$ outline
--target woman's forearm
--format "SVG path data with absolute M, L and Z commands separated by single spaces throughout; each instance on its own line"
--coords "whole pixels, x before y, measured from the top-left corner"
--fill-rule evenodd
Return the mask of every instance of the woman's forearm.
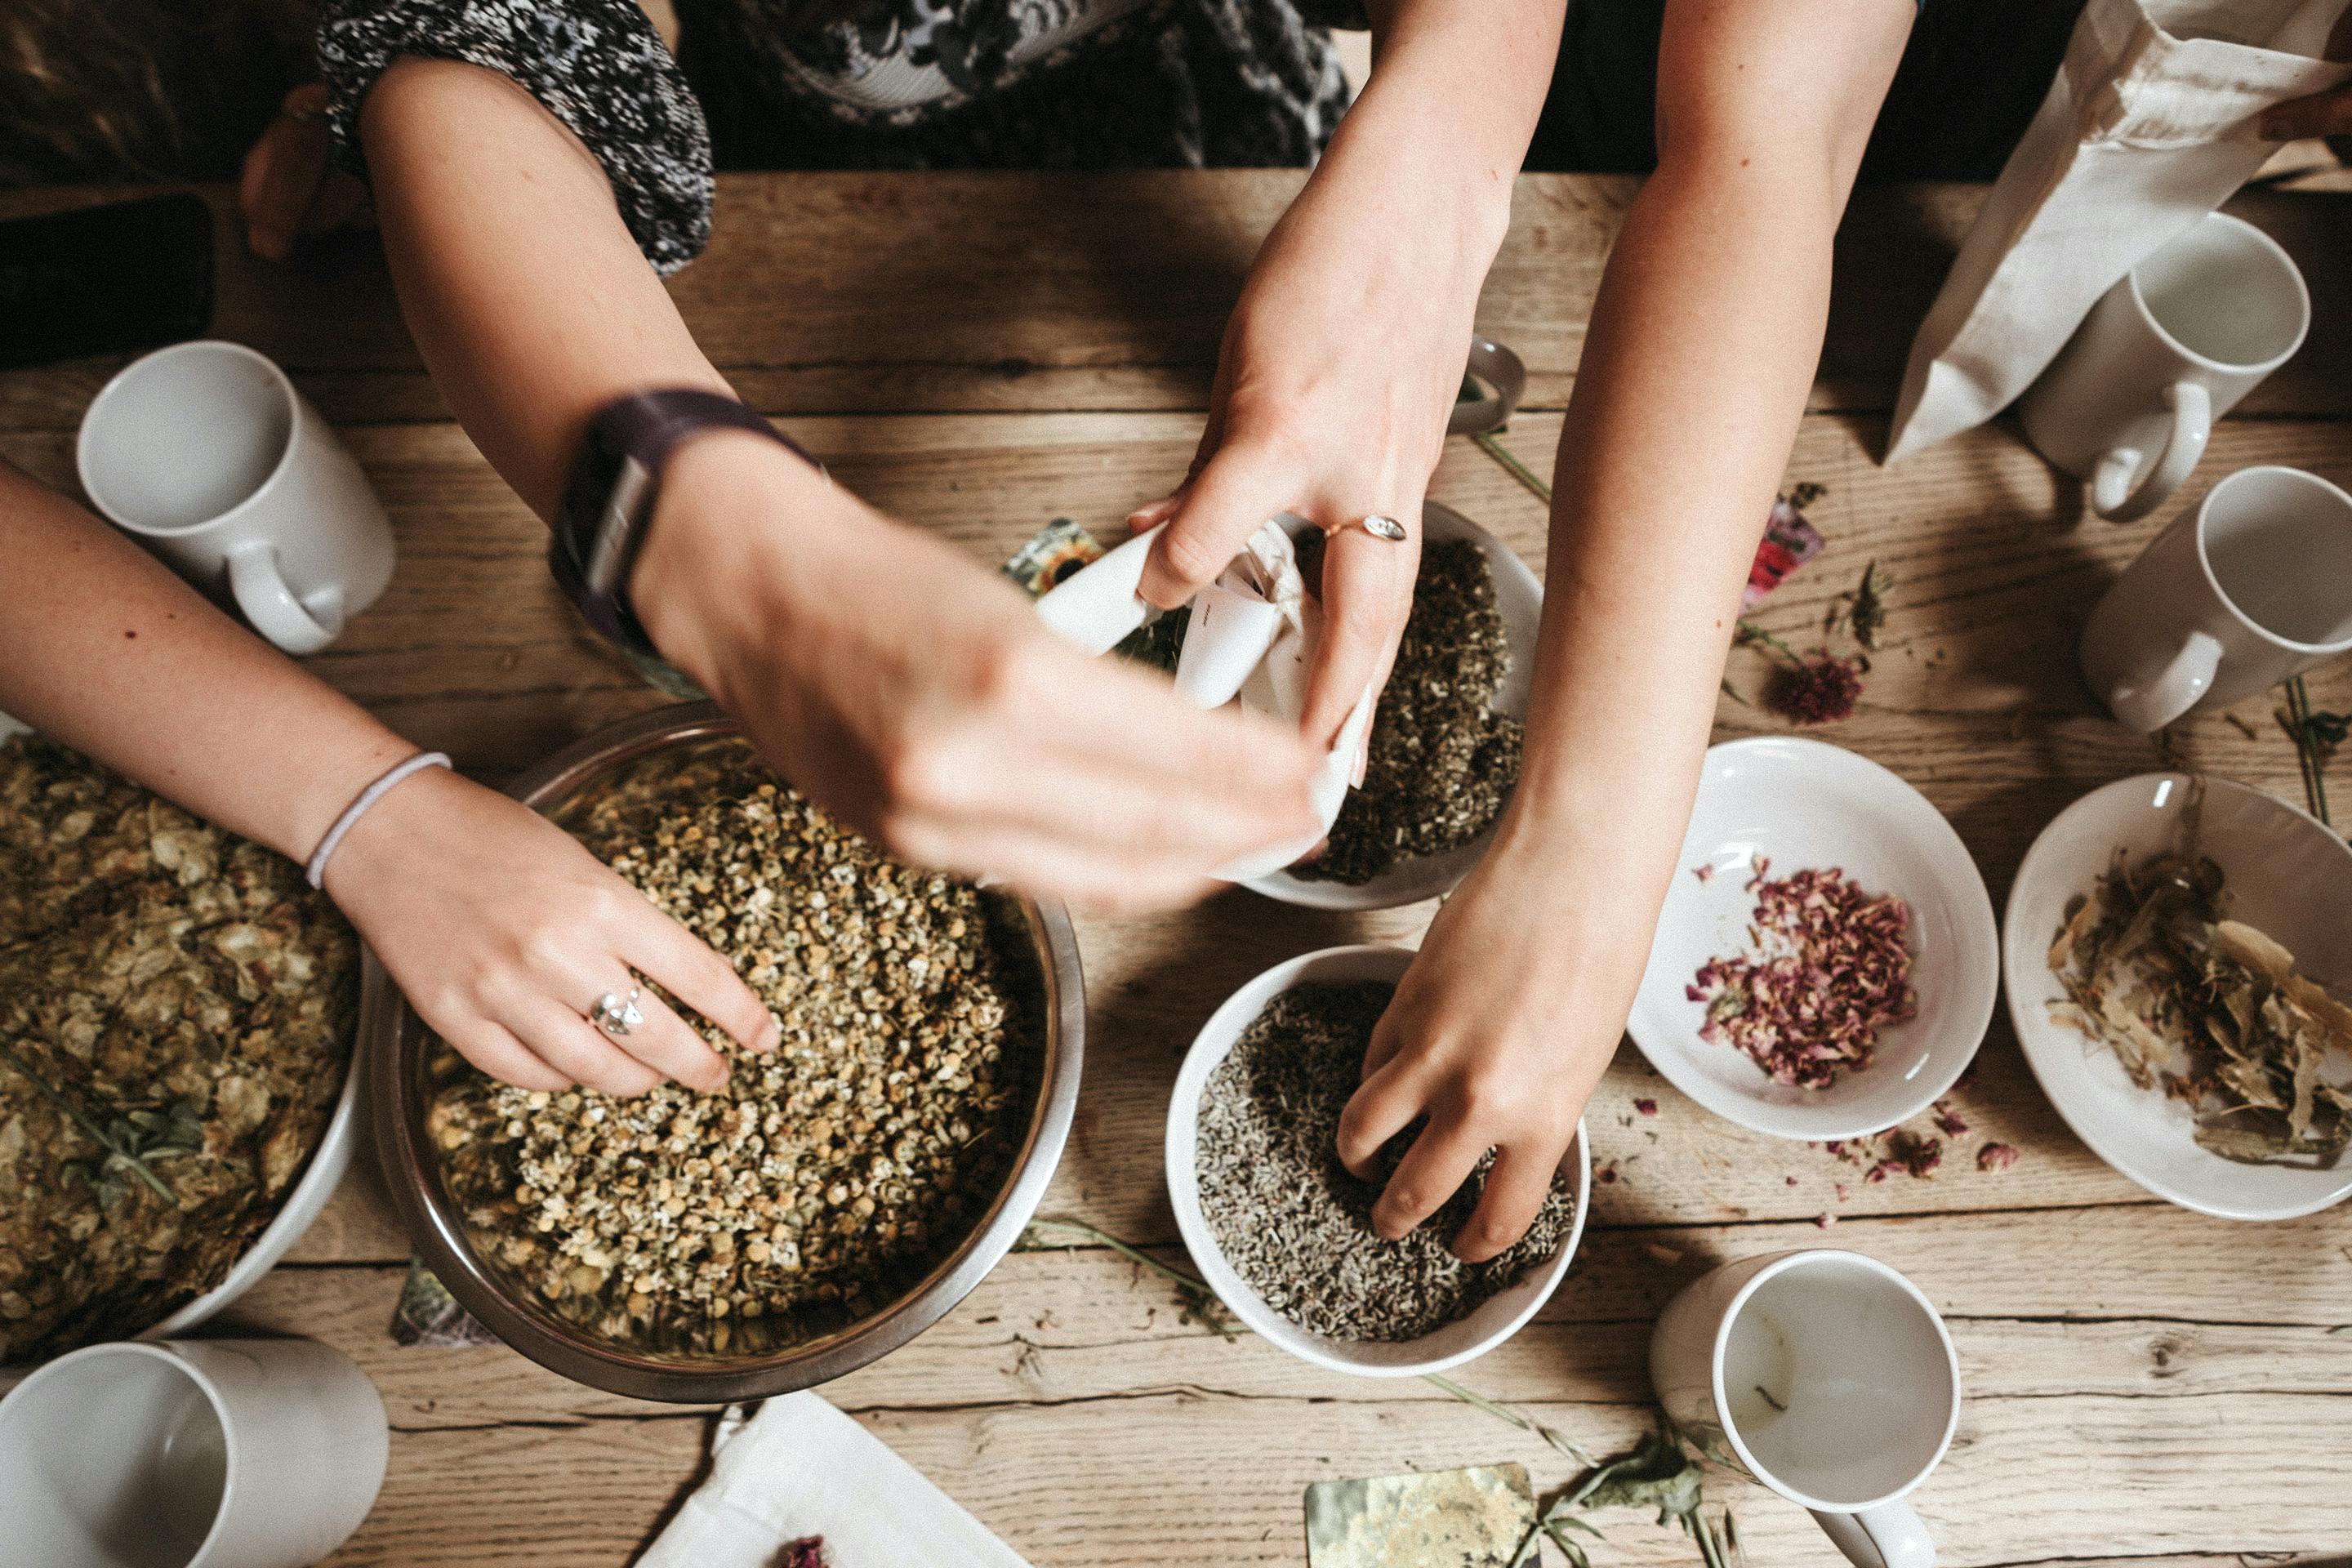
M 0 462 L 0 554 L 11 562 L 12 587 L 0 610 L 0 709 L 236 832 L 302 860 L 364 784 L 415 749 L 372 717 L 235 624 L 146 553 L 71 502 Z
M 1774 0 L 1700 16 L 1688 5 L 1669 16 L 1661 80 L 1662 163 L 1630 211 L 1596 300 L 1557 465 L 1546 607 L 1524 772 L 1506 836 L 1557 869 L 1563 894 L 1617 889 L 1643 945 L 1688 815 L 1747 570 L 1800 423 L 1827 321 L 1832 237 L 1877 104 L 1903 45 L 1909 6 L 1885 0 L 1863 9 L 1834 0 L 1843 26 L 1822 33 Z
M 409 58 L 391 66 L 362 102 L 360 125 L 386 254 L 408 326 L 437 385 L 482 453 L 542 519 L 553 514 L 579 436 L 596 410 L 615 397 L 653 385 L 699 386 L 726 391 L 622 220 L 604 172 L 574 135 L 517 84 L 489 70 L 454 61 Z

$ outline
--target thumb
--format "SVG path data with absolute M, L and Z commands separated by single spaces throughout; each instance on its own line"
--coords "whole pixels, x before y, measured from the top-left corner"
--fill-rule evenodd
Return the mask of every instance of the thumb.
M 1149 602 L 1165 610 L 1185 603 L 1227 567 L 1252 533 L 1291 503 L 1297 480 L 1289 468 L 1259 447 L 1222 447 L 1176 497 L 1172 513 L 1150 552 L 1138 592 Z

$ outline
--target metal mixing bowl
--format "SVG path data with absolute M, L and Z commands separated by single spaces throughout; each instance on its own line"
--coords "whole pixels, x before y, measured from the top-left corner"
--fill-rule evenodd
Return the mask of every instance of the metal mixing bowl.
M 1062 909 L 1005 895 L 1033 944 L 1045 1025 L 1041 1067 L 1023 1141 L 1000 1189 L 964 1238 L 904 1294 L 865 1317 L 801 1343 L 735 1353 L 682 1354 L 634 1347 L 552 1315 L 475 1247 L 442 1175 L 439 1152 L 425 1132 L 431 1058 L 438 1045 L 369 956 L 371 974 L 360 1027 L 377 1144 L 394 1204 L 419 1254 L 461 1305 L 507 1343 L 544 1366 L 586 1384 L 627 1396 L 684 1403 L 726 1402 L 768 1396 L 819 1384 L 869 1363 L 911 1340 L 961 1301 L 1013 1247 L 1036 1209 L 1062 1153 L 1076 1100 L 1083 1043 L 1083 988 L 1075 935 Z M 739 727 L 712 703 L 664 708 L 610 726 L 559 753 L 510 784 L 509 795 L 551 816 L 587 790 L 650 753 L 737 734 Z

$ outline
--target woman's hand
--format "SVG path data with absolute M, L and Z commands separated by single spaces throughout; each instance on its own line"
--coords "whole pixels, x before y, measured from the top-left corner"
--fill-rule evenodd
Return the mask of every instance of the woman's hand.
M 1373 1208 L 1373 1224 L 1386 1237 L 1400 1238 L 1443 1206 L 1491 1148 L 1496 1152 L 1480 1202 L 1452 1246 L 1465 1260 L 1483 1263 L 1514 1245 L 1535 1220 L 1591 1092 L 1613 1054 L 1646 959 L 1646 927 L 1638 944 L 1598 920 L 1563 930 L 1555 879 L 1507 850 L 1500 839 L 1437 915 L 1368 1048 L 1364 1081 L 1343 1112 L 1338 1134 L 1339 1157 L 1358 1176 L 1378 1180 L 1376 1155 L 1395 1134 L 1427 1118 Z
M 508 797 L 441 769 L 425 769 L 393 788 L 354 826 L 328 862 L 326 887 L 426 1025 L 482 1071 L 518 1087 L 555 1090 L 578 1083 L 618 1097 L 643 1094 L 666 1079 L 709 1092 L 728 1081 L 726 1062 L 678 1014 L 647 990 L 636 998 L 645 1021 L 624 1038 L 613 1038 L 588 1019 L 588 1009 L 607 992 L 625 996 L 648 978 L 753 1052 L 773 1049 L 779 1026 L 725 960 L 663 913 L 559 827 Z
M 828 483 L 803 460 L 759 437 L 720 433 L 701 437 L 672 458 L 631 584 L 631 599 L 657 646 L 740 720 L 763 753 L 804 793 L 902 858 L 963 875 L 996 877 L 1034 895 L 1112 911 L 1160 906 L 1199 896 L 1218 867 L 1267 846 L 1312 835 L 1318 821 L 1307 790 L 1315 756 L 1292 730 L 1258 717 L 1189 708 L 1165 679 L 1081 654 L 1050 634 L 1017 591 L 947 544 L 892 522 Z
M 293 88 L 243 163 L 238 202 L 247 224 L 248 245 L 256 255 L 271 261 L 285 260 L 299 237 L 329 231 L 349 221 L 365 204 L 365 190 L 357 179 L 331 164 L 329 132 L 324 118 L 329 89 L 321 82 Z
M 1353 527 L 1331 535 L 1319 589 L 1328 621 L 1300 728 L 1312 743 L 1327 749 L 1360 697 L 1384 684 L 1409 611 L 1420 548 L 1422 503 L 1465 373 L 1477 293 L 1507 225 L 1508 183 L 1470 184 L 1412 142 L 1360 125 L 1353 110 L 1328 155 L 1263 246 L 1224 333 L 1207 425 L 1185 485 L 1129 519 L 1138 531 L 1168 522 L 1143 575 L 1143 596 L 1164 608 L 1181 604 L 1214 578 L 1267 519 L 1286 510 L 1331 530 L 1376 513 L 1398 520 L 1409 533 L 1398 543 Z

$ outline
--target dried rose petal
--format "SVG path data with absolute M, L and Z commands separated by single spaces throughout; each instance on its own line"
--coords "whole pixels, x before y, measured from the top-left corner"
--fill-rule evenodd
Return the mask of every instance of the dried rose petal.
M 1654 1117 L 1659 1114 L 1658 1103 L 1654 1099 L 1642 1098 L 1633 1100 L 1633 1107 L 1640 1115 L 1646 1117 Z
M 2016 1163 L 2020 1157 L 2019 1151 L 2006 1143 L 1992 1142 L 1982 1146 L 1976 1156 L 1979 1171 L 1989 1173 L 2005 1172 Z
M 1836 868 L 1801 870 L 1778 881 L 1765 880 L 1768 862 L 1756 857 L 1753 955 L 1712 958 L 1696 971 L 1685 994 L 1707 1005 L 1698 1037 L 1735 1044 L 1778 1082 L 1806 1088 L 1826 1088 L 1842 1070 L 1868 1065 L 1880 1027 L 1908 1019 L 1917 1011 L 1907 943 L 1911 913 L 1900 898 L 1870 896 Z
M 1822 653 L 1808 658 L 1796 666 L 1781 668 L 1764 691 L 1765 701 L 1773 710 L 1801 725 L 1815 725 L 1844 720 L 1853 713 L 1864 687 L 1859 660 Z

